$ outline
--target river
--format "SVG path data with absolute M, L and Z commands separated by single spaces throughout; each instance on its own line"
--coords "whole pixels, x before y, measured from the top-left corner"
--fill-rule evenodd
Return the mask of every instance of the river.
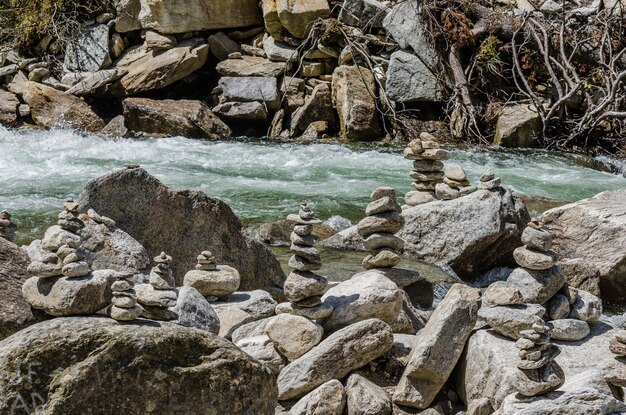
M 279 219 L 297 210 L 300 201 L 308 200 L 319 216 L 339 226 L 360 218 L 373 188 L 384 185 L 396 187 L 400 196 L 411 189 L 407 174 L 412 163 L 402 158 L 400 148 L 353 147 L 336 144 L 275 144 L 259 141 L 238 140 L 214 142 L 181 138 L 149 139 L 107 139 L 92 135 L 83 135 L 68 131 L 9 131 L 0 127 L 0 209 L 10 210 L 20 228 L 17 236 L 22 243 L 40 237 L 45 229 L 52 224 L 65 199 L 78 196 L 86 181 L 127 164 L 140 164 L 167 185 L 176 188 L 193 188 L 226 201 L 247 225 Z M 547 198 L 559 201 L 573 201 L 592 196 L 602 191 L 626 187 L 626 179 L 623 174 L 603 171 L 609 162 L 625 171 L 624 165 L 610 160 L 590 159 L 540 151 L 498 151 L 476 148 L 452 150 L 451 161 L 464 165 L 470 179 L 475 182 L 484 171 L 493 171 L 503 179 L 503 183 L 535 199 Z

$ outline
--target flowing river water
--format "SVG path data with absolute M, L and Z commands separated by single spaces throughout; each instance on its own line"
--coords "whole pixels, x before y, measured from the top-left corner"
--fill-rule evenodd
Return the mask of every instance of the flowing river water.
M 149 139 L 107 139 L 92 135 L 82 135 L 68 131 L 11 131 L 0 128 L 0 209 L 10 210 L 19 226 L 18 237 L 21 243 L 40 237 L 45 229 L 52 224 L 65 199 L 78 196 L 87 180 L 128 164 L 139 164 L 170 187 L 196 189 L 226 201 L 247 225 L 280 219 L 297 210 L 300 201 L 307 200 L 321 218 L 336 226 L 344 226 L 361 218 L 372 188 L 384 185 L 396 187 L 399 196 L 410 190 L 410 180 L 407 175 L 411 163 L 402 157 L 400 148 L 351 147 L 337 144 L 281 144 L 244 140 L 214 142 L 181 138 Z M 626 187 L 624 172 L 606 172 L 607 160 L 589 159 L 542 151 L 508 152 L 471 148 L 454 150 L 450 161 L 462 164 L 473 182 L 485 171 L 494 171 L 508 185 L 531 198 L 531 210 L 541 210 L 554 204 L 590 197 L 602 191 Z M 613 170 L 626 169 L 616 161 Z M 545 198 L 552 200 L 543 204 L 532 203 Z

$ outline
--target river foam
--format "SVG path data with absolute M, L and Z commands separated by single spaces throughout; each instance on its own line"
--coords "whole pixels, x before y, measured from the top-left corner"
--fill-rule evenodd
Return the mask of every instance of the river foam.
M 53 219 L 66 198 L 78 196 L 86 181 L 127 164 L 140 164 L 167 185 L 176 188 L 192 188 L 223 199 L 247 222 L 259 222 L 281 218 L 294 211 L 302 200 L 308 200 L 323 219 L 339 215 L 354 221 L 362 215 L 372 189 L 382 185 L 395 186 L 400 196 L 410 190 L 410 180 L 407 175 L 411 163 L 402 158 L 400 149 L 380 151 L 332 144 L 269 144 L 265 142 L 235 141 L 214 142 L 181 138 L 135 140 L 131 139 L 111 139 L 65 131 L 9 131 L 0 127 L 0 208 L 10 210 L 23 231 L 37 237 Z M 496 152 L 484 150 L 454 150 L 451 161 L 463 164 L 473 182 L 486 170 L 495 171 L 505 183 L 526 194 L 571 201 L 591 196 L 601 191 L 626 187 L 626 177 L 581 166 L 573 158 L 542 152 Z

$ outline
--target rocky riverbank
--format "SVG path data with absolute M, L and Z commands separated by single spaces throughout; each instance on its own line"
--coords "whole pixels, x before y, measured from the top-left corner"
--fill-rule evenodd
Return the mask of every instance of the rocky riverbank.
M 539 219 L 530 219 L 524 203 L 502 183 L 472 193 L 401 208 L 391 187 L 376 188 L 347 248 L 368 250 L 358 257 L 363 270 L 340 282 L 318 273 L 325 256 L 316 247 L 324 236 L 314 212 L 305 203 L 288 216 L 291 274 L 286 278 L 274 256 L 260 243 L 242 235 L 241 224 L 225 203 L 199 192 L 170 190 L 140 167 L 131 166 L 88 182 L 78 202 L 69 201 L 41 239 L 21 248 L 12 242 L 16 231 L 11 215 L 3 212 L 0 226 L 0 283 L 11 302 L 0 300 L 0 369 L 1 412 L 108 413 L 114 408 L 136 413 L 259 414 L 491 414 L 626 413 L 622 390 L 625 384 L 623 317 L 605 317 L 601 298 L 625 302 L 615 287 L 623 286 L 624 229 L 623 190 L 610 192 L 547 212 Z M 444 285 L 399 263 L 402 256 L 451 265 L 465 281 Z M 498 272 L 498 281 L 477 285 L 475 275 L 505 265 L 516 268 Z M 611 249 L 594 248 L 595 239 Z M 582 245 L 576 234 L 589 234 Z

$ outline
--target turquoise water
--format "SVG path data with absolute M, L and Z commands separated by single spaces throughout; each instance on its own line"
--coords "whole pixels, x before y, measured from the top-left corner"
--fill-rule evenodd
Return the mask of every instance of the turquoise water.
M 407 175 L 412 163 L 402 158 L 400 149 L 354 148 L 336 144 L 274 144 L 246 141 L 213 142 L 180 138 L 141 140 L 120 139 L 116 140 L 64 131 L 8 131 L 0 127 L 0 209 L 9 210 L 20 227 L 19 238 L 24 241 L 37 237 L 51 224 L 66 197 L 77 197 L 88 180 L 128 164 L 140 164 L 167 185 L 176 188 L 192 188 L 225 200 L 246 223 L 252 223 L 279 219 L 296 210 L 300 201 L 306 200 L 313 206 L 319 217 L 326 219 L 336 214 L 355 222 L 361 217 L 372 189 L 384 185 L 396 187 L 400 196 L 410 190 L 410 180 Z M 475 182 L 484 171 L 492 170 L 502 177 L 504 183 L 525 194 L 567 201 L 573 201 L 592 196 L 601 191 L 626 187 L 626 179 L 621 175 L 594 169 L 569 156 L 542 152 L 497 152 L 479 149 L 453 150 L 451 160 L 464 166 L 471 180 Z

